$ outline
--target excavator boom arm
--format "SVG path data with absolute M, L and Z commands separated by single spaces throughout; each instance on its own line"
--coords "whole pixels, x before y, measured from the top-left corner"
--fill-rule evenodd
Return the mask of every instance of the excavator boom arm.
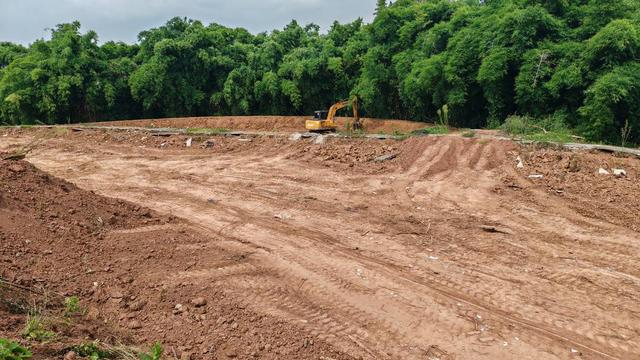
M 327 119 L 334 122 L 337 111 L 344 108 L 348 106 L 350 102 L 349 100 L 343 100 L 333 105 L 330 109 L 328 114 Z
M 334 131 L 337 127 L 335 120 L 336 115 L 337 111 L 351 105 L 353 109 L 354 123 L 351 125 L 353 129 L 361 129 L 362 125 L 360 121 L 358 106 L 358 98 L 354 97 L 353 99 L 349 100 L 344 100 L 332 105 L 328 112 L 325 120 L 307 120 L 306 125 L 306 129 L 313 131 Z

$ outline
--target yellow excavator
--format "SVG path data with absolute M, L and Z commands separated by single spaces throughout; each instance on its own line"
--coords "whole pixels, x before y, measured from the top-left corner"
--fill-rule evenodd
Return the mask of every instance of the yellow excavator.
M 332 132 L 337 130 L 337 126 L 335 119 L 337 111 L 351 105 L 353 110 L 353 122 L 351 126 L 351 130 L 360 130 L 362 126 L 360 119 L 358 107 L 358 98 L 356 96 L 350 100 L 344 100 L 335 104 L 327 111 L 315 111 L 314 118 L 306 121 L 306 129 L 312 132 Z

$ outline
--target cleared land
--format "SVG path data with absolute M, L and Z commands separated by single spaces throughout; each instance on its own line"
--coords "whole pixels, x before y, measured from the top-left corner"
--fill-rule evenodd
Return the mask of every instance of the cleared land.
M 2 253 L 9 272 L 26 272 L 60 290 L 77 293 L 116 329 L 124 329 L 137 343 L 160 341 L 200 358 L 231 356 L 277 358 L 453 359 L 632 359 L 640 357 L 640 217 L 640 160 L 607 154 L 526 147 L 504 140 L 452 136 L 410 138 L 403 141 L 329 138 L 323 145 L 309 140 L 291 141 L 286 137 L 193 137 L 193 147 L 185 147 L 187 136 L 156 137 L 142 132 L 31 130 L 6 129 L 0 131 L 0 150 L 8 151 L 35 138 L 46 138 L 26 159 L 42 170 L 103 196 L 124 200 L 124 225 L 114 213 L 100 218 L 108 225 L 95 236 L 70 236 L 58 242 L 33 235 L 29 248 L 30 267 L 21 265 L 12 254 L 23 244 Z M 37 208 L 46 214 L 56 211 L 56 220 L 40 219 L 43 225 L 74 220 L 51 205 Z M 207 298 L 210 315 L 202 317 L 190 300 L 199 297 Z M 62 193 L 49 201 L 70 209 L 85 203 L 81 199 L 66 202 Z M 17 216 L 33 207 L 0 206 L 0 211 Z M 600 169 L 624 168 L 627 176 L 597 175 Z M 29 220 L 2 222 L 2 232 L 15 232 L 12 226 Z M 136 299 L 146 302 L 143 311 L 131 310 Z M 388 153 L 398 156 L 382 163 L 373 159 Z M 191 310 L 179 313 L 174 310 L 178 302 Z M 42 187 L 34 182 L 29 194 Z M 525 167 L 516 167 L 518 155 Z M 226 124 L 206 126 L 235 128 Z

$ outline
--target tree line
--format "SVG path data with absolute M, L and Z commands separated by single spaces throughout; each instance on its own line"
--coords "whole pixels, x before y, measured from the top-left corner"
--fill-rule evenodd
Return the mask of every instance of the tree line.
M 243 28 L 232 28 L 176 17 L 160 27 L 140 32 L 137 43 L 100 42 L 94 31 L 80 32 L 80 22 L 61 24 L 51 31 L 51 39 L 40 39 L 27 46 L 5 42 L 0 43 L 0 122 L 7 124 L 83 122 L 101 120 L 211 115 L 310 114 L 348 96 L 359 95 L 364 112 L 371 117 L 433 121 L 438 110 L 447 104 L 452 125 L 463 127 L 498 127 L 509 115 L 527 115 L 536 120 L 563 124 L 591 140 L 618 143 L 626 130 L 629 140 L 640 144 L 640 1 L 627 0 L 398 0 L 392 4 L 378 0 L 374 21 L 366 25 L 361 19 L 346 24 L 336 23 L 324 34 L 315 23 L 303 26 L 294 21 L 281 30 L 253 35 Z

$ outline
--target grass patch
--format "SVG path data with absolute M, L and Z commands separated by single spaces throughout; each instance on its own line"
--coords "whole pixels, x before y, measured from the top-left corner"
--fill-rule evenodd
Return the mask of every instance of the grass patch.
M 55 338 L 55 333 L 48 329 L 47 321 L 45 317 L 40 314 L 32 314 L 28 315 L 26 324 L 23 330 L 22 335 L 25 339 L 32 340 L 40 342 L 46 342 Z
M 65 299 L 64 306 L 65 309 L 64 314 L 66 317 L 82 314 L 86 311 L 80 306 L 80 302 L 78 297 L 76 296 L 72 296 Z
M 92 360 L 111 359 L 138 360 L 158 360 L 162 359 L 163 351 L 162 345 L 158 342 L 153 345 L 149 351 L 141 351 L 138 349 L 122 345 L 116 346 L 109 345 L 96 340 L 96 341 L 80 344 L 67 349 L 67 350 L 72 351 L 82 358 L 88 358 Z
M 99 341 L 95 341 L 75 346 L 70 349 L 79 356 L 85 358 L 90 358 L 91 360 L 108 359 L 112 359 L 116 357 L 114 353 L 110 350 L 104 348 Z
M 186 131 L 187 134 L 195 134 L 195 135 L 199 134 L 214 135 L 218 135 L 230 132 L 230 130 L 225 128 L 187 128 Z
M 152 347 L 149 352 L 143 352 L 138 354 L 139 359 L 142 360 L 158 360 L 162 359 L 163 351 L 163 349 L 160 343 L 155 343 Z
M 365 137 L 366 134 L 364 130 L 360 129 L 355 130 L 351 129 L 346 129 L 348 130 L 340 130 L 339 129 L 338 134 L 343 136 L 355 138 L 361 138 Z
M 562 117 L 556 116 L 552 116 L 542 119 L 536 119 L 526 116 L 512 116 L 507 118 L 501 129 L 505 133 L 522 139 L 539 142 L 544 142 L 565 143 L 575 141 L 577 137 L 573 134 L 571 130 L 566 126 Z
M 464 130 L 461 135 L 466 138 L 474 138 L 476 136 L 476 132 L 472 130 Z
M 432 127 L 425 128 L 413 131 L 411 134 L 414 135 L 443 135 L 448 134 L 450 130 L 448 126 L 441 124 L 439 124 Z
M 576 139 L 572 133 L 568 131 L 556 131 L 544 133 L 537 133 L 526 135 L 524 138 L 528 140 L 540 142 L 555 142 L 563 144 L 576 141 Z
M 405 132 L 399 131 L 401 130 L 394 129 L 393 132 L 393 136 L 394 136 L 399 139 L 403 140 L 409 137 L 411 134 Z
M 0 338 L 0 360 L 18 360 L 29 359 L 32 357 L 32 353 L 26 348 L 15 342 L 10 341 L 6 339 Z

